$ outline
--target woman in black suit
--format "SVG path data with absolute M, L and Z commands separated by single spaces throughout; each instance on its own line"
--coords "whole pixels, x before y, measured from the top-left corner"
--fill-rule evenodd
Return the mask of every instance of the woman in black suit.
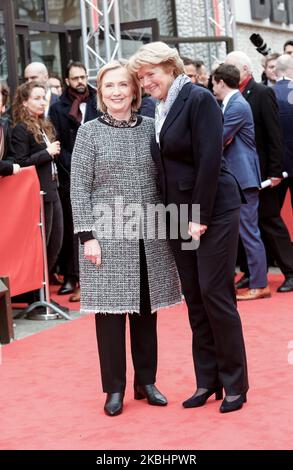
M 182 403 L 185 408 L 198 407 L 204 405 L 208 398 L 215 393 L 217 399 L 221 399 L 223 386 L 226 394 L 220 408 L 222 413 L 238 410 L 244 405 L 248 388 L 246 357 L 241 322 L 236 306 L 234 283 L 234 273 L 237 250 L 241 194 L 236 181 L 226 169 L 222 157 L 222 113 L 210 91 L 192 84 L 184 72 L 184 67 L 176 49 L 172 49 L 161 41 L 142 46 L 130 60 L 130 68 L 136 72 L 146 92 L 159 101 L 156 108 L 156 138 L 152 145 L 152 155 L 158 166 L 162 195 L 166 205 L 172 203 L 178 207 L 180 215 L 180 234 L 187 233 L 199 246 L 191 251 L 183 243 L 185 236 L 169 237 L 175 257 L 189 313 L 189 319 L 193 335 L 193 355 L 197 384 L 197 389 L 193 396 Z M 188 217 L 184 219 L 182 204 L 188 205 Z M 196 210 L 196 205 L 200 205 L 199 216 Z M 171 217 L 170 228 L 174 230 Z
M 62 244 L 63 232 L 63 220 L 62 209 L 58 193 L 57 174 L 55 159 L 60 154 L 60 143 L 55 140 L 55 131 L 50 121 L 44 118 L 46 104 L 45 95 L 46 91 L 43 86 L 33 81 L 19 86 L 16 92 L 13 107 L 13 118 L 15 127 L 13 128 L 11 141 L 13 150 L 15 154 L 15 160 L 22 167 L 35 165 L 40 182 L 41 190 L 45 192 L 44 198 L 45 214 L 45 224 L 47 244 L 48 266 L 49 273 L 55 265 Z

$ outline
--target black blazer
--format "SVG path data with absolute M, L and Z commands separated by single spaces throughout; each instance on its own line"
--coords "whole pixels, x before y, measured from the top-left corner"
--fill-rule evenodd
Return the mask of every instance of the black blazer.
M 262 180 L 272 177 L 282 177 L 282 162 L 283 148 L 282 135 L 279 111 L 275 93 L 272 88 L 255 82 L 253 78 L 243 91 L 243 95 L 250 105 L 252 110 L 254 121 L 256 146 L 260 161 L 260 165 Z M 268 188 L 260 192 L 260 198 L 259 213 L 260 217 L 278 216 L 280 211 L 279 202 L 276 188 Z
M 160 148 L 154 139 L 152 145 L 152 155 L 158 167 L 161 190 L 164 203 L 187 204 L 200 204 L 200 220 L 201 224 L 209 225 L 213 216 L 240 207 L 241 201 L 241 194 L 235 178 L 228 172 L 225 162 L 222 157 L 223 139 L 223 120 L 222 113 L 216 101 L 210 92 L 204 88 L 187 83 L 180 92 L 167 116 L 160 133 Z
M 57 185 L 57 181 L 52 179 L 52 165 L 51 167 L 52 158 L 46 149 L 46 143 L 37 143 L 33 135 L 29 132 L 24 124 L 20 123 L 12 129 L 12 138 L 11 140 L 14 153 L 15 162 L 19 164 L 22 167 L 32 166 L 32 165 L 36 166 L 36 170 L 40 181 L 40 188 L 46 193 L 44 197 L 44 201 L 54 201 L 58 199 Z
M 13 174 L 13 163 L 9 161 L 4 161 L 0 160 L 0 176 L 8 176 Z
M 282 177 L 282 136 L 279 111 L 275 93 L 272 88 L 256 82 L 253 78 L 248 84 L 243 92 L 243 96 L 247 100 L 251 107 L 253 115 L 255 128 L 255 136 L 257 151 L 260 159 L 260 163 L 262 179 L 266 179 L 269 177 Z
M 9 160 L 13 162 L 14 157 L 13 152 L 11 145 L 11 122 L 9 118 L 5 116 L 5 118 L 1 117 L 0 120 L 0 126 L 2 127 L 4 139 L 4 153 L 2 159 L 5 160 Z
M 274 89 L 279 107 L 280 113 L 281 126 L 283 139 L 283 169 L 288 172 L 289 177 L 293 177 L 293 118 L 292 95 L 292 81 L 284 79 L 279 81 L 278 81 L 273 89 Z
M 11 148 L 11 132 L 10 123 L 8 119 L 6 119 L 0 118 L 0 125 L 3 131 L 4 147 L 4 151 L 3 156 L 1 161 L 0 159 L 0 176 L 5 176 L 12 175 L 13 173 L 13 152 Z M 5 160 L 10 160 L 8 161 L 3 161 Z

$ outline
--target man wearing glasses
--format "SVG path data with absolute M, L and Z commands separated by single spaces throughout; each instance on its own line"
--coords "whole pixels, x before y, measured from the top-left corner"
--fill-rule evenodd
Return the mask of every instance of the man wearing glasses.
M 73 293 L 69 300 L 72 301 L 79 301 L 80 297 L 79 293 L 78 242 L 77 238 L 74 234 L 73 227 L 72 212 L 70 198 L 70 181 L 71 157 L 78 129 L 80 125 L 88 121 L 95 119 L 98 115 L 95 89 L 88 84 L 87 70 L 82 63 L 71 61 L 66 68 L 65 79 L 66 87 L 59 100 L 50 108 L 49 115 L 57 133 L 57 138 L 61 144 L 61 151 L 58 160 L 59 191 L 63 209 L 64 221 L 64 236 L 60 259 L 61 266 L 61 271 L 64 276 L 64 282 L 58 292 L 59 296 Z

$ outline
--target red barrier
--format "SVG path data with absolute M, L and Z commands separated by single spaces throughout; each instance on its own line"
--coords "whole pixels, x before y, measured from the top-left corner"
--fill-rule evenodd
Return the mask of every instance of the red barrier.
M 0 178 L 0 276 L 8 276 L 10 280 L 10 290 L 12 296 L 33 290 L 41 288 L 43 281 L 43 266 L 42 243 L 41 233 L 39 225 L 40 219 L 40 186 L 35 167 L 22 168 L 20 174 Z

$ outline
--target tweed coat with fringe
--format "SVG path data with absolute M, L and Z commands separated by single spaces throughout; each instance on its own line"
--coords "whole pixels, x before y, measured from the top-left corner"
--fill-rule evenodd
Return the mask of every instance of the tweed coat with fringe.
M 140 207 L 146 211 L 149 204 L 161 203 L 158 189 L 156 167 L 150 155 L 150 141 L 154 134 L 154 119 L 144 117 L 138 126 L 126 128 L 112 127 L 96 119 L 81 126 L 78 132 L 72 157 L 71 180 L 71 198 L 75 233 L 93 231 L 101 246 L 102 264 L 98 267 L 84 258 L 84 247 L 80 244 L 80 265 L 81 309 L 83 313 L 127 313 L 139 312 L 140 302 L 140 278 L 139 237 L 128 239 L 133 227 L 126 226 L 131 220 L 132 211 Z M 152 313 L 159 308 L 173 305 L 181 301 L 180 283 L 173 256 L 167 241 L 163 239 L 146 236 L 146 217 L 140 219 L 140 231 L 143 235 L 147 266 L 151 306 Z M 123 227 L 117 213 L 127 207 L 128 218 L 123 218 Z M 111 232 L 107 231 L 109 227 L 109 221 L 112 222 Z M 101 212 L 101 206 L 106 205 L 106 210 Z M 100 224 L 102 219 L 106 224 Z

